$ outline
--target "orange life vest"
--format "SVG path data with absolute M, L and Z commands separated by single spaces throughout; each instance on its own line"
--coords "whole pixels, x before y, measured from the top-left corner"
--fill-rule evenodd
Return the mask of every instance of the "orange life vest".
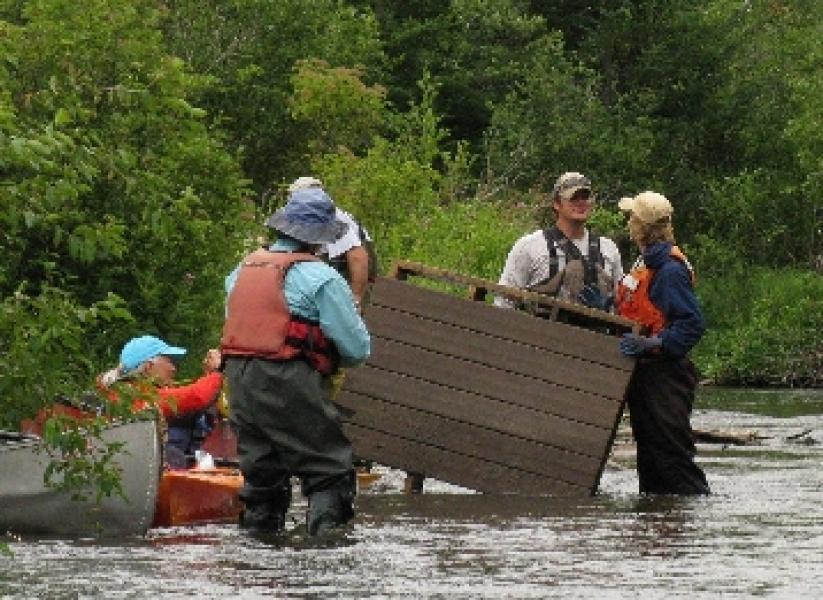
M 645 266 L 640 258 L 638 264 L 619 282 L 616 298 L 616 304 L 619 315 L 630 319 L 642 325 L 644 331 L 649 335 L 655 335 L 665 327 L 666 323 L 665 315 L 654 305 L 649 297 L 649 289 L 656 271 Z M 692 284 L 694 284 L 694 272 L 686 257 L 677 246 L 672 246 L 670 256 L 682 262 L 689 271 Z
M 223 356 L 253 356 L 276 360 L 287 360 L 303 357 L 317 370 L 324 374 L 331 374 L 336 368 L 338 359 L 335 347 L 326 337 L 317 323 L 290 314 L 284 294 L 284 283 L 287 270 L 297 262 L 318 261 L 312 254 L 276 252 L 260 249 L 247 256 L 241 265 L 235 285 L 228 299 L 227 319 L 224 325 L 220 346 Z

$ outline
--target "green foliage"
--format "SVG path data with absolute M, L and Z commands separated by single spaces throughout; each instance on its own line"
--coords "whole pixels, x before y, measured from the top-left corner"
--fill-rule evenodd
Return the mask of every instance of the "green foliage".
M 544 39 L 532 46 L 525 81 L 495 107 L 491 126 L 487 132 L 488 157 L 486 179 L 500 180 L 506 185 L 522 189 L 536 185 L 545 190 L 550 188 L 555 178 L 565 171 L 582 171 L 593 179 L 601 202 L 613 203 L 623 190 L 635 190 L 646 178 L 645 169 L 651 154 L 651 133 L 642 120 L 633 123 L 623 120 L 621 105 L 610 111 L 601 103 L 598 94 L 599 79 L 595 72 L 568 58 L 564 52 L 562 41 L 556 37 Z
M 220 135 L 206 126 L 202 111 L 188 101 L 203 82 L 186 73 L 183 63 L 165 52 L 158 25 L 160 15 L 153 0 L 94 0 L 93 4 L 53 0 L 24 3 L 16 25 L 4 24 L 5 72 L 0 72 L 0 98 L 5 98 L 0 144 L 3 203 L 0 207 L 0 250 L 5 264 L 0 276 L 0 291 L 5 297 L 25 281 L 29 294 L 36 295 L 46 286 L 57 287 L 76 299 L 78 306 L 90 306 L 112 292 L 125 300 L 134 320 L 134 332 L 156 332 L 199 349 L 213 345 L 222 319 L 222 279 L 251 227 L 246 184 L 235 158 L 224 149 Z M 88 356 L 110 356 L 108 348 L 86 347 Z M 109 341 L 119 347 L 130 335 Z
M 497 281 L 512 244 L 522 233 L 521 223 L 501 221 L 502 208 L 498 203 L 474 201 L 457 201 L 444 206 L 439 206 L 424 216 L 418 226 L 421 232 L 407 252 L 405 258 L 418 262 L 443 268 L 463 274 Z
M 773 180 L 781 176 L 765 168 L 754 171 L 743 171 L 738 175 L 713 182 L 701 204 L 701 210 L 707 214 L 706 224 L 695 239 L 699 249 L 711 239 L 716 246 L 737 257 L 747 257 L 746 261 L 764 265 L 797 264 L 808 260 L 818 234 L 816 219 L 817 198 L 804 195 L 797 196 L 789 190 L 781 190 L 781 184 Z M 729 266 L 729 258 L 716 261 L 706 261 L 708 268 L 715 274 L 724 266 Z
M 308 2 L 301 0 L 235 0 L 228 3 L 222 0 L 173 0 L 166 3 L 168 7 L 164 24 L 165 37 L 170 48 L 198 73 L 209 75 L 210 82 L 198 96 L 198 105 L 209 111 L 211 118 L 225 126 L 230 135 L 232 147 L 242 151 L 244 170 L 258 191 L 268 190 L 281 180 L 305 173 L 307 147 L 302 125 L 289 116 L 290 79 L 299 61 L 321 59 L 336 67 L 354 67 L 362 64 L 371 77 L 380 73 L 384 60 L 375 22 L 370 12 L 353 8 L 340 0 L 319 0 Z
M 3 409 L 0 413 L 0 429 L 17 430 L 22 419 L 32 417 L 40 408 L 52 404 L 58 395 L 75 396 L 90 386 L 99 364 L 89 349 L 110 347 L 112 338 L 119 338 L 133 323 L 131 316 L 118 296 L 111 295 L 87 308 L 81 306 L 65 291 L 47 287 L 35 296 L 28 296 L 21 290 L 3 299 L 0 305 L 0 353 L 4 358 L 0 363 L 0 393 Z
M 359 157 L 344 149 L 317 159 L 313 171 L 318 173 L 334 199 L 345 209 L 356 215 L 376 241 L 376 247 L 384 269 L 395 260 L 406 257 L 415 245 L 419 235 L 419 225 L 441 204 L 452 199 L 445 194 L 453 194 L 456 190 L 455 179 L 467 170 L 467 157 L 460 148 L 453 154 L 440 152 L 439 145 L 446 135 L 433 108 L 435 91 L 428 79 L 423 81 L 423 99 L 406 114 L 387 113 L 384 117 L 393 130 L 393 138 L 377 137 L 365 156 Z
M 627 226 L 625 213 L 613 208 L 605 207 L 597 205 L 593 210 L 588 223 L 590 228 L 601 235 L 616 240 L 624 239 L 628 240 Z
M 696 349 L 695 359 L 704 376 L 719 384 L 750 385 L 819 386 L 823 381 L 823 325 L 823 277 L 814 273 L 785 270 L 778 271 L 755 269 L 744 277 L 716 277 L 698 282 L 698 293 L 708 318 L 708 332 Z
M 329 153 L 343 147 L 360 154 L 369 147 L 372 139 L 381 132 L 386 111 L 385 102 L 385 89 L 379 86 L 368 87 L 360 80 L 364 74 L 360 69 L 332 68 L 325 61 L 299 61 L 291 81 L 294 91 L 290 104 L 290 115 L 303 130 L 305 137 L 309 140 L 308 147 L 313 155 Z

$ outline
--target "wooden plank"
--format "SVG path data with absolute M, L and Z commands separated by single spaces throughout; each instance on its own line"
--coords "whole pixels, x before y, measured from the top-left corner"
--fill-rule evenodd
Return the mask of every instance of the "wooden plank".
M 634 362 L 620 354 L 616 341 L 610 352 L 604 352 L 603 338 L 601 334 L 565 324 L 538 319 L 524 312 L 493 307 L 495 312 L 490 312 L 490 305 L 478 302 L 472 302 L 386 278 L 378 278 L 372 293 L 372 305 L 365 311 L 365 318 L 371 329 L 371 309 L 378 307 L 389 307 L 433 321 L 442 321 L 467 329 L 512 340 L 524 344 L 628 371 L 632 370 Z M 574 344 L 568 344 L 570 338 L 574 338 Z
M 355 453 L 359 456 L 380 456 L 383 463 L 401 469 L 418 472 L 486 493 L 509 493 L 533 495 L 578 496 L 594 493 L 595 489 L 571 484 L 552 478 L 510 467 L 504 463 L 487 461 L 451 452 L 406 438 L 393 436 L 377 431 L 363 428 L 351 423 L 344 423 L 344 432 L 353 440 Z
M 410 408 L 444 418 L 485 428 L 504 434 L 565 450 L 564 456 L 571 453 L 600 458 L 604 452 L 606 440 L 611 430 L 611 420 L 604 419 L 602 424 L 592 425 L 547 412 L 519 406 L 500 400 L 448 387 L 441 384 L 377 369 L 370 364 L 348 373 L 344 392 L 335 401 L 353 412 L 359 412 L 370 402 L 385 400 L 399 407 Z M 391 407 L 384 407 L 387 417 Z
M 348 423 L 394 436 L 411 438 L 420 443 L 438 447 L 444 450 L 489 461 L 499 460 L 501 448 L 505 448 L 506 462 L 508 466 L 559 479 L 568 483 L 584 486 L 591 482 L 599 467 L 599 456 L 588 456 L 460 421 L 345 391 L 335 402 L 351 409 L 346 418 Z
M 637 331 L 637 324 L 625 318 L 546 295 L 523 289 L 504 286 L 492 281 L 460 274 L 410 261 L 399 261 L 391 271 L 392 278 L 405 280 L 411 275 L 420 276 L 427 279 L 442 281 L 467 287 L 471 289 L 477 288 L 473 295 L 480 296 L 480 290 L 493 293 L 516 301 L 521 300 L 552 310 L 554 317 L 560 312 L 568 314 L 580 315 L 593 318 L 603 323 L 610 323 L 624 328 L 628 331 Z
M 457 357 L 446 357 L 428 350 L 378 338 L 372 340 L 373 353 L 367 364 L 377 368 L 403 375 L 417 376 L 450 387 L 506 402 L 512 405 L 526 407 L 594 425 L 605 426 L 611 423 L 620 403 L 614 399 L 560 386 L 538 379 L 463 360 Z M 351 377 L 365 376 L 365 372 L 351 370 Z
M 459 356 L 465 360 L 494 366 L 502 370 L 534 377 L 569 388 L 598 393 L 618 400 L 622 398 L 624 390 L 621 377 L 626 371 L 605 366 L 546 349 L 539 349 L 513 341 L 474 332 L 442 322 L 427 320 L 381 306 L 371 306 L 368 315 L 368 323 L 376 336 L 411 345 L 416 345 L 447 356 Z M 492 307 L 487 307 L 491 312 L 497 312 Z M 570 340 L 566 340 L 565 346 L 570 346 Z
M 480 300 L 490 291 L 497 293 L 502 286 L 436 269 L 422 272 L 465 287 L 473 301 L 407 283 L 379 278 L 364 316 L 372 336 L 372 355 L 365 366 L 349 371 L 337 400 L 357 456 L 486 492 L 511 492 L 525 494 L 581 495 L 595 492 L 623 408 L 624 394 L 635 363 L 619 354 L 615 337 L 505 309 L 496 308 Z M 418 266 L 405 264 L 395 268 L 398 279 L 422 274 Z M 609 327 L 626 327 L 625 319 L 603 319 Z M 557 312 L 567 309 L 566 303 L 555 301 L 546 304 Z M 522 298 L 535 299 L 536 293 L 518 291 Z M 597 317 L 600 312 L 585 309 L 577 313 Z

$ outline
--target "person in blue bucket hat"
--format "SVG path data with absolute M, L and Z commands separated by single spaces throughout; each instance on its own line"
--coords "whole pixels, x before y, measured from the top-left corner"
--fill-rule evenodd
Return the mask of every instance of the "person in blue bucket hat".
M 107 391 L 111 400 L 118 397 L 115 383 L 137 386 L 138 394 L 128 394 L 134 397 L 133 408 L 137 411 L 147 407 L 151 397 L 166 420 L 168 427 L 168 438 L 165 447 L 165 461 L 171 468 L 189 467 L 193 457 L 211 428 L 208 411 L 215 402 L 222 386 L 222 375 L 219 371 L 221 356 L 216 349 L 209 350 L 202 362 L 204 375 L 188 385 L 175 385 L 174 380 L 177 370 L 176 362 L 187 353 L 185 348 L 175 346 L 156 336 L 142 335 L 129 340 L 122 348 L 118 366 L 100 375 L 97 380 L 98 385 Z
M 302 493 L 308 498 L 306 525 L 309 535 L 320 535 L 353 519 L 356 484 L 351 444 L 342 429 L 338 413 L 330 398 L 330 379 L 339 367 L 355 367 L 366 360 L 370 352 L 370 336 L 360 316 L 348 284 L 338 272 L 315 256 L 321 246 L 341 238 L 348 226 L 337 219 L 334 202 L 321 188 L 297 189 L 289 195 L 288 202 L 265 222 L 277 234 L 275 243 L 250 253 L 226 279 L 227 308 L 220 346 L 228 389 L 230 418 L 236 430 L 239 462 L 245 480 L 240 495 L 243 505 L 239 525 L 253 534 L 277 533 L 284 530 L 291 499 L 291 475 L 301 478 Z

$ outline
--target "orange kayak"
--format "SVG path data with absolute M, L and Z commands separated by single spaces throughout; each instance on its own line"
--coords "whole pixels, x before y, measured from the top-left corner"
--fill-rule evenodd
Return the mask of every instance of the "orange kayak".
M 164 470 L 160 481 L 154 518 L 153 527 L 163 527 L 212 523 L 222 523 L 237 522 L 242 505 L 238 495 L 243 483 L 243 477 L 238 469 L 226 467 L 217 467 L 212 469 Z M 364 471 L 357 473 L 358 489 L 365 489 L 381 477 L 380 473 Z
M 238 469 L 218 467 L 213 469 L 203 470 L 165 470 L 161 476 L 153 526 L 158 527 L 219 522 L 236 522 L 242 506 L 238 495 L 244 479 Z
M 225 465 L 207 469 L 164 470 L 160 480 L 153 526 L 158 527 L 212 523 L 222 523 L 237 522 L 242 505 L 238 495 L 243 483 L 243 477 L 237 466 L 236 436 L 226 420 L 220 420 L 201 446 L 203 450 L 216 457 L 215 462 Z M 357 471 L 358 489 L 364 489 L 380 478 L 381 474 L 368 471 Z

